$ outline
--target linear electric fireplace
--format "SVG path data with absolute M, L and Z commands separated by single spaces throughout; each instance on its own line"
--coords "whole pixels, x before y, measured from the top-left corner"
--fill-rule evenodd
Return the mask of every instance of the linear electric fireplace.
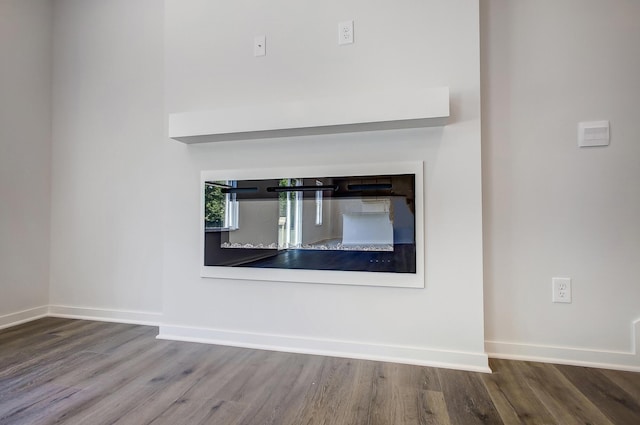
M 346 166 L 252 170 L 202 171 L 202 212 L 203 276 L 228 278 L 370 285 L 423 287 L 422 163 L 393 163 Z

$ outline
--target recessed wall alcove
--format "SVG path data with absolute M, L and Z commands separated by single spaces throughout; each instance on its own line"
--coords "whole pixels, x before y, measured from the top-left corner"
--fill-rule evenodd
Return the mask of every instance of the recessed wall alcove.
M 424 288 L 424 243 L 423 162 L 399 163 L 349 164 L 306 167 L 284 167 L 271 169 L 211 170 L 201 172 L 201 244 L 203 265 L 200 272 L 203 277 L 238 279 Z M 216 213 L 216 218 L 206 218 Z

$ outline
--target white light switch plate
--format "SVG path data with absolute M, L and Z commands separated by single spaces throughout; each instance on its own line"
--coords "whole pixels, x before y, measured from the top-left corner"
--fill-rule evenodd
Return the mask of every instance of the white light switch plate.
M 259 56 L 265 56 L 266 54 L 266 36 L 264 35 L 259 35 L 254 38 L 254 56 L 258 57 Z
M 578 125 L 578 147 L 605 146 L 609 145 L 610 134 L 609 129 L 609 121 L 594 121 L 590 122 L 580 122 Z

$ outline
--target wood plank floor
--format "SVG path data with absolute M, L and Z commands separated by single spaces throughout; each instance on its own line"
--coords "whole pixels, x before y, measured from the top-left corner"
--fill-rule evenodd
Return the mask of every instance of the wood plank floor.
M 415 424 L 470 425 L 477 424 L 640 425 L 640 374 L 634 373 L 526 362 L 492 360 L 493 375 L 370 361 L 345 359 L 156 340 L 157 328 L 153 327 L 51 318 L 46 318 L 0 331 L 0 424 L 301 424 L 332 424 L 411 425 Z

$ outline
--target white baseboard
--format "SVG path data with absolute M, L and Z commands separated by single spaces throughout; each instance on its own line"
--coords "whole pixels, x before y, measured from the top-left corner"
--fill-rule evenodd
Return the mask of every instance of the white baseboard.
M 632 323 L 631 351 L 614 351 L 585 349 L 581 348 L 492 341 L 486 341 L 485 345 L 486 353 L 478 352 L 466 352 L 406 346 L 387 345 L 301 337 L 229 331 L 205 328 L 165 325 L 161 324 L 162 314 L 157 312 L 132 311 L 52 305 L 38 307 L 18 312 L 0 316 L 0 330 L 45 317 L 55 317 L 157 326 L 160 328 L 158 339 L 205 343 L 248 348 L 391 362 L 489 373 L 488 358 L 540 362 L 640 372 L 640 318 Z
M 24 323 L 42 318 L 48 316 L 48 306 L 44 305 L 46 306 L 42 306 L 5 315 L 0 316 L 0 329 L 4 329 Z
M 163 314 L 155 312 L 133 311 L 111 309 L 89 308 L 75 307 L 55 305 L 49 305 L 48 316 L 54 317 L 111 322 L 134 324 L 153 326 L 159 326 Z
M 609 369 L 640 372 L 640 318 L 632 323 L 631 342 L 631 351 L 616 351 L 594 350 L 570 347 L 537 345 L 533 344 L 514 343 L 494 341 L 486 341 L 485 348 L 490 358 L 513 360 L 532 361 Z
M 212 344 L 257 349 L 339 357 L 399 363 L 464 370 L 478 372 L 491 372 L 488 366 L 488 356 L 484 353 L 453 351 L 404 346 L 375 344 L 324 339 L 230 331 L 206 328 L 165 325 L 160 325 L 160 332 L 157 338 L 161 339 Z

